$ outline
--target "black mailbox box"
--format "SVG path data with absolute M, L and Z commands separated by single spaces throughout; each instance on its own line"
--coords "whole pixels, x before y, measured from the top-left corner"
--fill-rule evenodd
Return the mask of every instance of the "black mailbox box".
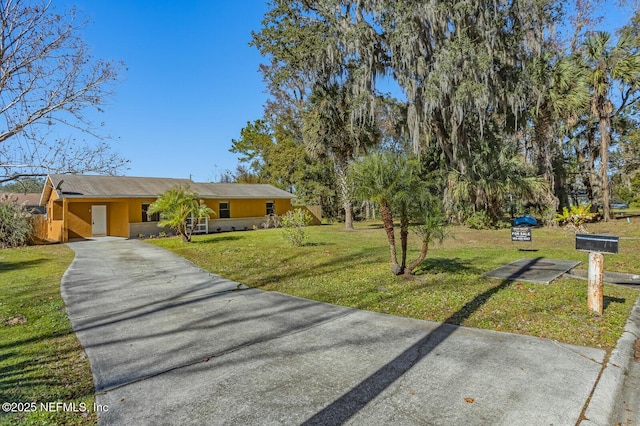
M 607 253 L 618 253 L 619 247 L 619 237 L 598 235 L 582 234 L 576 234 L 576 249 L 579 250 Z

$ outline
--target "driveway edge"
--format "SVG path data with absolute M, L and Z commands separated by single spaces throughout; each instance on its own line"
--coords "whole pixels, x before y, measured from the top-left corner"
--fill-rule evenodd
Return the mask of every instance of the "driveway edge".
M 585 412 L 585 419 L 579 424 L 586 426 L 592 425 L 596 426 L 614 424 L 618 413 L 619 401 L 634 353 L 634 346 L 636 339 L 640 337 L 640 297 L 638 297 L 625 326 L 624 331 L 611 355 L 593 392 L 591 399 Z

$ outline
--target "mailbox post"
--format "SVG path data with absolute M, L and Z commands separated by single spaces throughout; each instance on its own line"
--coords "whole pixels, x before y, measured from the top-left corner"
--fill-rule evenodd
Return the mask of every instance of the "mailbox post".
M 586 234 L 576 234 L 576 249 L 589 251 L 588 278 L 588 309 L 602 315 L 603 311 L 603 285 L 604 263 L 604 257 L 602 253 L 618 253 L 619 238 L 611 236 L 592 235 Z
M 603 311 L 603 271 L 604 257 L 602 253 L 590 251 L 589 253 L 588 274 L 588 309 L 602 315 Z

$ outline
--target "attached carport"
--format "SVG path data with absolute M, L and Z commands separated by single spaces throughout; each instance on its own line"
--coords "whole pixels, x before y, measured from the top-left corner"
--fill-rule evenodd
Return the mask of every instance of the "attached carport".
M 128 204 L 125 202 L 116 202 L 109 200 L 94 199 L 90 200 L 78 199 L 80 200 L 68 199 L 67 217 L 65 219 L 65 227 L 67 231 L 67 241 L 72 239 L 81 238 L 89 238 L 97 236 L 104 236 L 129 237 L 128 216 Z

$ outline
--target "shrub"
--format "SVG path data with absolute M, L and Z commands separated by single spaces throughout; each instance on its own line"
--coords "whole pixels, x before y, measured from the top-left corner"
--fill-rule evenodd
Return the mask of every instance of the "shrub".
M 15 247 L 26 245 L 30 242 L 33 234 L 33 228 L 31 220 L 31 214 L 22 206 L 12 202 L 9 195 L 5 194 L 0 199 L 0 248 Z
M 271 214 L 266 216 L 266 219 L 264 223 L 262 223 L 262 227 L 265 229 L 271 228 L 269 227 L 278 228 L 280 225 L 280 220 L 281 220 L 280 216 L 279 216 L 275 214 Z
M 301 209 L 295 209 L 288 212 L 280 218 L 280 224 L 283 230 L 284 237 L 294 246 L 302 246 L 305 244 L 307 237 L 306 226 L 310 223 L 312 218 L 309 213 Z
M 555 221 L 566 226 L 568 230 L 578 233 L 577 232 L 587 233 L 586 223 L 593 221 L 597 214 L 598 213 L 591 212 L 591 204 L 571 206 L 570 210 L 564 207 L 562 213 L 557 214 Z
M 488 214 L 483 210 L 473 212 L 470 216 L 466 218 L 465 223 L 469 228 L 474 229 L 490 229 L 492 225 L 491 219 Z

